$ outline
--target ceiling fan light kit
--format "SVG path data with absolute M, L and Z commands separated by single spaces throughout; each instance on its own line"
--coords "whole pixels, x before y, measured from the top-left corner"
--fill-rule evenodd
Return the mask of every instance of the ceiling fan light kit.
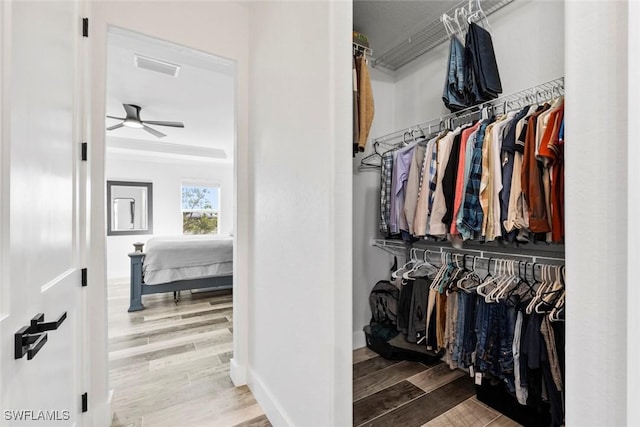
M 112 131 L 124 127 L 143 129 L 149 133 L 159 138 L 165 137 L 165 134 L 146 125 L 166 126 L 169 127 L 185 128 L 183 122 L 157 121 L 147 121 L 141 120 L 140 115 L 141 107 L 133 104 L 122 104 L 126 113 L 126 117 L 122 118 L 107 115 L 107 118 L 122 120 L 120 123 L 106 128 L 107 131 Z

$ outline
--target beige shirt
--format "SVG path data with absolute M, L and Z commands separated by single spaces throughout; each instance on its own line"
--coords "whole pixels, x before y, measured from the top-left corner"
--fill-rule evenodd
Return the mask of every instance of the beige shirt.
M 528 207 L 522 189 L 522 182 L 521 178 L 523 159 L 523 154 L 516 151 L 514 154 L 514 162 L 511 187 L 507 219 L 504 223 L 505 231 L 510 232 L 516 229 L 525 229 L 529 227 L 528 220 Z M 518 122 L 516 126 L 516 135 L 520 134 L 527 119 L 526 117 Z
M 415 217 L 418 201 L 420 186 L 420 181 L 425 157 L 426 147 L 424 146 L 417 145 L 410 165 L 405 194 L 404 212 L 408 226 L 408 230 L 411 235 L 415 234 L 413 225 Z
M 430 140 L 427 145 L 420 174 L 420 181 L 415 213 L 413 223 L 413 232 L 414 236 L 419 237 L 426 236 L 428 229 L 428 220 L 429 214 L 428 210 L 429 190 L 429 163 L 431 158 L 432 150 L 437 148 L 437 143 L 443 136 L 439 136 Z
M 487 226 L 490 213 L 489 210 L 491 204 L 492 194 L 492 190 L 491 156 L 491 149 L 493 138 L 493 132 L 492 132 L 495 122 L 486 127 L 482 149 L 482 171 L 479 195 L 480 206 L 483 212 L 483 220 L 481 230 L 481 236 L 485 236 L 487 231 Z
M 438 142 L 437 171 L 436 187 L 432 209 L 429 219 L 429 229 L 428 234 L 442 237 L 446 236 L 447 232 L 446 226 L 442 221 L 447 209 L 444 195 L 442 182 L 447 164 L 450 156 L 453 143 L 455 136 L 461 132 L 461 128 L 457 128 L 454 132 L 450 132 Z

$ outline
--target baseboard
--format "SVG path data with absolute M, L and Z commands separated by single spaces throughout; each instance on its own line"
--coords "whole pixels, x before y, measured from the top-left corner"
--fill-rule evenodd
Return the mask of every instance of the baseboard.
M 249 368 L 249 378 L 248 385 L 252 392 L 256 400 L 264 411 L 271 424 L 275 426 L 293 426 L 295 425 L 279 403 L 275 398 L 273 394 L 265 384 L 259 375 Z
M 107 426 L 111 425 L 113 417 L 112 403 L 114 390 L 109 390 L 106 402 L 102 404 L 97 406 L 93 411 L 93 426 Z
M 235 358 L 230 358 L 230 377 L 235 387 L 247 384 L 247 371 L 246 367 L 240 366 L 237 362 Z
M 360 331 L 355 331 L 353 332 L 352 345 L 353 350 L 355 350 L 361 348 L 366 347 L 366 338 L 364 333 L 361 329 Z

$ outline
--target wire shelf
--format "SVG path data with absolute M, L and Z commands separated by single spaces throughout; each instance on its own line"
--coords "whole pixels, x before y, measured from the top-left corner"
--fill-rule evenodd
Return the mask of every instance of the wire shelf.
M 384 68 L 392 71 L 396 71 L 403 66 L 450 39 L 443 24 L 439 18 L 411 35 L 394 47 L 373 60 L 372 65 L 373 68 Z M 515 0 L 482 0 L 482 7 L 486 15 L 488 16 Z M 465 0 L 458 3 L 447 12 L 448 15 L 453 16 L 456 9 L 466 6 L 469 1 Z

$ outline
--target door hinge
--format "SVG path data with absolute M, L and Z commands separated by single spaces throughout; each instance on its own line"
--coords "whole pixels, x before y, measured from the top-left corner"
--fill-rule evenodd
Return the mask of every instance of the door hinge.
M 83 161 L 87 161 L 88 151 L 88 145 L 86 142 L 82 142 L 84 143 L 81 143 L 81 160 Z
M 82 22 L 83 20 L 82 29 L 82 33 L 83 37 L 87 37 L 89 36 L 88 32 L 89 30 L 89 18 L 85 17 L 83 17 Z
M 88 393 L 85 392 L 81 397 L 82 399 L 82 413 L 88 412 Z
M 81 271 L 81 284 L 83 287 L 87 286 L 87 268 L 82 268 Z

